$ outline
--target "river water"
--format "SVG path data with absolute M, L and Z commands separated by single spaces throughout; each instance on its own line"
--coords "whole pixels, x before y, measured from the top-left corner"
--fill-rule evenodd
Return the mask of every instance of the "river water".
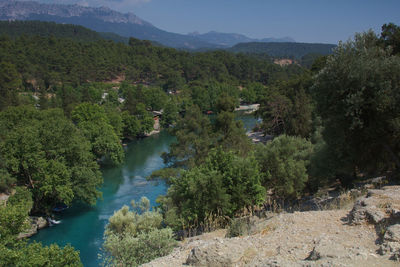
M 146 176 L 150 175 L 153 171 L 164 167 L 163 159 L 160 156 L 162 152 L 168 151 L 169 145 L 174 141 L 174 138 L 165 131 L 159 134 L 143 139 L 136 140 L 132 142 L 127 146 L 125 160 L 124 164 L 118 167 L 102 169 L 104 183 L 101 189 L 103 195 L 102 199 L 98 200 L 96 206 L 80 205 L 76 205 L 64 211 L 55 218 L 61 220 L 61 224 L 41 230 L 41 231 L 30 239 L 41 242 L 45 245 L 56 243 L 61 246 L 71 244 L 75 249 L 79 250 L 82 262 L 86 267 L 99 266 L 100 262 L 98 258 L 103 241 L 103 237 L 104 229 L 110 216 L 124 205 L 130 205 L 131 200 L 139 201 L 142 196 L 146 196 L 151 202 L 152 207 L 156 205 L 155 201 L 158 196 L 166 193 L 167 187 L 163 181 L 146 181 Z M 243 121 L 246 129 L 250 129 L 255 123 L 255 119 L 250 116 L 239 116 L 236 118 Z

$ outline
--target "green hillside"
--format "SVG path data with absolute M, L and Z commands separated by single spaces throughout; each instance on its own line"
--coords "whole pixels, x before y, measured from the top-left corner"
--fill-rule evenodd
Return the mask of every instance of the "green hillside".
M 299 59 L 304 56 L 308 54 L 314 54 L 327 55 L 332 53 L 332 49 L 336 47 L 336 45 L 330 44 L 308 43 L 295 43 L 291 42 L 277 43 L 249 42 L 251 43 L 244 43 L 238 44 L 227 50 L 235 53 L 258 54 L 266 54 L 272 57 L 286 57 Z
M 0 21 L 0 35 L 7 35 L 12 38 L 16 38 L 22 35 L 32 36 L 35 35 L 39 36 L 44 37 L 52 36 L 62 38 L 69 38 L 81 41 L 96 41 L 104 39 L 111 39 L 116 36 L 107 34 L 108 38 L 104 38 L 98 33 L 81 26 L 69 24 L 59 24 L 52 22 L 30 21 Z

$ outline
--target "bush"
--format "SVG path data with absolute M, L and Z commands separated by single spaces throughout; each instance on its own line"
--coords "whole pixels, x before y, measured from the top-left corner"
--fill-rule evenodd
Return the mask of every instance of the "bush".
M 256 156 L 264 176 L 263 185 L 267 188 L 271 188 L 275 196 L 282 198 L 293 198 L 298 197 L 304 188 L 308 179 L 307 169 L 309 165 L 310 157 L 313 151 L 313 146 L 310 142 L 303 138 L 281 135 L 265 145 L 258 146 L 257 154 Z
M 180 177 L 175 178 L 170 180 L 171 185 L 166 196 L 160 199 L 166 216 L 166 223 L 176 229 L 208 231 L 226 225 L 230 218 L 240 214 L 245 210 L 252 210 L 254 206 L 262 204 L 265 197 L 265 190 L 261 185 L 261 174 L 256 160 L 254 156 L 250 155 L 246 158 L 239 157 L 232 152 L 225 152 L 221 149 L 213 149 L 205 160 L 204 164 L 186 171 L 182 171 Z
M 232 220 L 227 232 L 226 236 L 231 238 L 232 237 L 236 237 L 246 235 L 250 233 L 251 227 L 248 218 L 237 218 L 233 220 Z
M 103 245 L 103 252 L 102 256 L 104 266 L 137 266 L 150 261 L 155 258 L 167 255 L 171 252 L 176 243 L 173 238 L 173 234 L 171 228 L 162 228 L 162 215 L 156 211 L 149 211 L 150 203 L 144 196 L 139 204 L 132 202 L 132 212 L 127 205 L 115 212 L 109 220 L 104 236 L 105 241 Z M 138 214 L 139 210 L 142 214 Z

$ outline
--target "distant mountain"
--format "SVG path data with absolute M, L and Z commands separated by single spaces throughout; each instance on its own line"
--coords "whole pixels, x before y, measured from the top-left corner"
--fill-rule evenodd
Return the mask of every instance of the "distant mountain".
M 306 55 L 310 54 L 314 54 L 325 55 L 331 54 L 336 45 L 332 44 L 308 43 L 304 43 L 282 42 L 281 43 L 275 42 L 271 43 L 251 42 L 249 43 L 241 43 L 236 45 L 231 48 L 227 49 L 228 51 L 252 54 L 266 54 L 272 57 L 284 57 L 295 58 L 299 59 Z
M 241 34 L 229 33 L 222 33 L 214 31 L 209 32 L 204 34 L 200 34 L 197 32 L 189 33 L 188 36 L 196 37 L 206 42 L 223 46 L 230 47 L 235 45 L 239 43 L 256 42 L 295 42 L 295 40 L 289 37 L 279 38 L 270 38 L 258 39 L 250 38 L 246 36 Z
M 217 48 L 221 46 L 208 43 L 200 39 L 195 37 L 167 32 L 157 28 L 150 23 L 143 20 L 132 13 L 123 14 L 104 7 L 97 8 L 74 5 L 44 4 L 32 1 L 0 0 L 0 20 L 30 20 L 51 21 L 59 23 L 77 24 L 99 32 L 111 32 L 126 37 L 134 37 L 140 39 L 155 41 L 167 46 L 178 48 L 188 48 L 193 49 L 206 47 L 211 48 Z
M 257 41 L 260 42 L 274 42 L 278 43 L 287 42 L 285 43 L 292 42 L 290 43 L 296 42 L 293 38 L 289 37 L 284 37 L 282 38 L 264 38 Z
M 12 38 L 20 37 L 21 35 L 46 37 L 53 36 L 59 38 L 67 38 L 83 42 L 90 42 L 102 40 L 110 40 L 115 42 L 128 44 L 129 38 L 118 35 L 114 33 L 97 32 L 79 25 L 69 24 L 61 24 L 53 22 L 39 21 L 0 21 L 0 35 L 6 35 Z M 164 46 L 155 41 L 149 41 L 155 46 Z
M 144 40 L 149 40 L 157 42 L 163 45 L 176 48 L 195 49 L 214 49 L 230 47 L 239 43 L 248 42 L 291 42 L 295 41 L 291 37 L 279 38 L 254 39 L 240 34 L 211 32 L 203 34 L 197 34 L 195 33 L 186 35 L 173 33 L 162 30 L 132 13 L 128 13 L 124 14 L 105 7 L 95 8 L 76 5 L 45 4 L 32 1 L 0 0 L 0 20 L 5 20 L 9 21 L 18 20 L 25 20 L 48 21 L 59 23 L 63 23 L 80 25 L 98 32 L 106 38 L 122 42 L 126 42 L 125 38 L 132 37 Z

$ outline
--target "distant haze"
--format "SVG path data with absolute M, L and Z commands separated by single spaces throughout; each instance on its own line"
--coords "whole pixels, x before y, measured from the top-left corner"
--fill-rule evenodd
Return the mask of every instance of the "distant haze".
M 203 34 L 212 31 L 243 34 L 251 38 L 261 39 L 266 38 L 280 38 L 289 36 L 299 42 L 336 43 L 340 40 L 346 40 L 353 36 L 355 32 L 361 32 L 372 29 L 379 34 L 382 24 L 390 22 L 400 25 L 400 1 L 394 0 L 377 1 L 373 0 L 337 0 L 333 1 L 319 0 L 306 0 L 302 1 L 296 0 L 253 0 L 249 1 L 239 0 L 203 0 L 199 1 L 189 0 L 39 0 L 45 3 L 75 3 L 86 6 L 106 6 L 123 13 L 132 12 L 160 29 L 181 34 L 197 31 Z

